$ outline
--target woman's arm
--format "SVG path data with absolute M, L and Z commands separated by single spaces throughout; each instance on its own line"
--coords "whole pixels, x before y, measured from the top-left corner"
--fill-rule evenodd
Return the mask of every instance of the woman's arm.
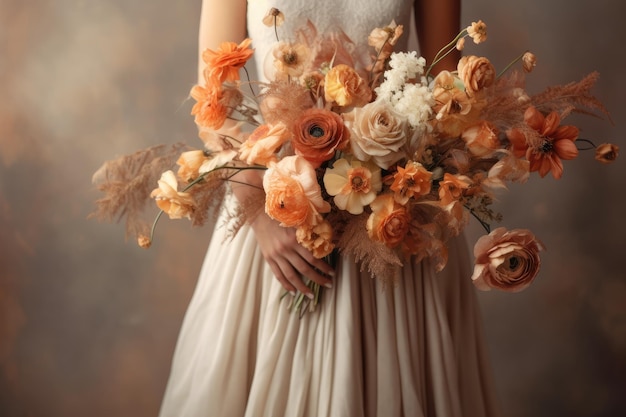
M 460 30 L 461 0 L 414 0 L 414 6 L 415 20 L 421 55 L 425 58 L 429 65 L 439 50 L 453 40 Z M 442 70 L 455 70 L 461 53 L 456 50 L 450 54 L 435 67 L 435 73 Z
M 331 281 L 323 274 L 331 275 L 334 271 L 327 263 L 313 257 L 312 253 L 296 242 L 295 229 L 282 227 L 263 212 L 253 220 L 252 228 L 263 256 L 270 266 L 274 274 L 286 290 L 291 291 L 298 290 L 306 294 L 313 294 L 302 280 L 302 275 L 322 285 L 331 286 Z M 203 73 L 205 64 L 202 59 L 202 53 L 206 48 L 217 49 L 221 43 L 227 41 L 240 43 L 246 37 L 246 0 L 203 0 L 199 33 L 198 78 L 200 83 L 204 83 Z M 255 170 L 247 170 L 237 175 L 237 181 L 255 185 L 255 187 L 233 183 L 232 188 L 237 199 L 243 202 L 250 198 L 265 198 L 259 189 L 262 185 L 262 174 Z M 228 121 L 220 131 L 236 130 L 235 123 Z

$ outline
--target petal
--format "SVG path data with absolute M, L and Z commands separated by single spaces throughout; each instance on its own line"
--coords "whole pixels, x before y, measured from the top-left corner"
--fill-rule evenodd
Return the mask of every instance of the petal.
M 573 159 L 577 157 L 579 152 L 575 144 L 575 142 L 568 139 L 563 139 L 555 141 L 553 145 L 556 153 L 560 158 L 565 160 L 569 160 Z

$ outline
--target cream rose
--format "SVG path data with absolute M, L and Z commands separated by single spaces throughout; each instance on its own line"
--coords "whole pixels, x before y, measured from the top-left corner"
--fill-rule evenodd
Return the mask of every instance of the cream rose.
M 386 169 L 406 155 L 403 148 L 407 141 L 406 128 L 406 123 L 396 115 L 393 109 L 383 101 L 376 101 L 359 108 L 355 108 L 344 116 L 346 124 L 352 133 L 350 137 L 351 151 L 356 158 L 363 161 L 367 161 L 371 159 L 380 167 Z
M 476 243 L 474 248 L 475 264 L 472 280 L 475 286 L 482 290 L 498 289 L 510 292 L 518 292 L 529 286 L 538 273 L 540 265 L 539 251 L 545 249 L 543 245 L 530 231 L 523 229 L 506 230 L 503 226 L 494 230 L 488 235 L 482 236 Z

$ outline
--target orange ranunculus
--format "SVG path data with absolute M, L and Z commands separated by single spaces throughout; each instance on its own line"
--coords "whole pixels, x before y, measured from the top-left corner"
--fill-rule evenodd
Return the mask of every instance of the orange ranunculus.
M 274 125 L 263 124 L 255 129 L 244 143 L 240 146 L 240 159 L 250 165 L 257 164 L 267 166 L 269 163 L 277 160 L 276 152 L 289 138 L 289 132 L 285 125 L 280 122 Z
M 529 286 L 536 276 L 540 267 L 539 251 L 545 249 L 543 245 L 530 231 L 523 229 L 506 230 L 503 226 L 494 230 L 488 235 L 482 236 L 476 243 L 474 248 L 475 264 L 472 280 L 477 287 L 482 290 L 497 289 L 512 292 L 518 292 Z
M 487 38 L 487 28 L 485 23 L 481 19 L 477 22 L 472 22 L 466 29 L 468 34 L 473 40 L 475 44 L 483 43 Z
M 178 182 L 173 171 L 166 171 L 161 176 L 158 182 L 159 188 L 154 189 L 149 196 L 155 198 L 157 206 L 166 213 L 168 214 L 171 219 L 178 219 L 184 217 L 190 218 L 191 215 L 195 208 L 195 204 L 193 199 L 189 193 L 185 192 L 180 192 L 177 190 Z
M 279 42 L 273 50 L 274 62 L 274 66 L 277 72 L 276 76 L 281 76 L 300 77 L 304 72 L 305 66 L 310 56 L 310 52 L 307 46 L 301 43 L 291 43 Z
M 496 127 L 487 121 L 483 121 L 464 130 L 461 136 L 466 143 L 469 150 L 472 154 L 481 157 L 486 157 L 493 154 L 495 151 L 499 150 L 502 146 L 498 138 L 498 135 Z
M 266 194 L 265 211 L 272 218 L 280 222 L 282 226 L 291 227 L 299 226 L 311 221 L 316 214 L 330 212 L 330 205 L 322 198 L 320 186 L 317 181 L 315 170 L 311 164 L 303 158 L 297 155 L 283 158 L 277 163 L 271 163 L 263 178 L 263 186 Z
M 342 210 L 346 210 L 352 214 L 359 214 L 363 212 L 363 207 L 369 204 L 375 199 L 377 194 L 382 188 L 381 172 L 379 168 L 370 163 L 365 163 L 358 160 L 349 161 L 343 158 L 334 162 L 333 168 L 328 168 L 323 178 L 325 188 L 329 195 L 334 196 L 334 201 L 338 208 Z
M 371 239 L 382 242 L 390 247 L 396 247 L 403 241 L 409 229 L 410 221 L 410 217 L 405 207 L 395 202 L 394 198 L 392 194 L 381 194 L 370 205 L 372 212 L 368 219 L 366 226 L 369 235 Z
M 340 115 L 334 112 L 322 109 L 313 108 L 304 111 L 298 119 L 294 121 L 292 144 L 296 154 L 300 155 L 317 167 L 323 162 L 329 160 L 334 156 L 336 151 L 344 149 L 349 142 L 349 132 Z
M 441 206 L 447 206 L 451 203 L 460 200 L 465 190 L 468 189 L 471 184 L 471 180 L 467 177 L 463 175 L 453 175 L 449 173 L 445 173 L 442 181 L 439 182 L 439 195 Z
M 578 137 L 579 131 L 577 127 L 569 125 L 564 126 L 560 126 L 561 118 L 555 111 L 545 116 L 534 107 L 530 106 L 525 113 L 525 120 L 528 125 L 538 133 L 538 140 L 533 141 L 530 144 L 526 153 L 526 157 L 530 163 L 530 172 L 537 171 L 542 178 L 551 172 L 554 178 L 558 179 L 562 176 L 563 170 L 563 166 L 561 160 L 570 160 L 576 158 L 578 151 L 575 141 Z
M 326 74 L 324 82 L 325 98 L 326 102 L 334 102 L 341 106 L 361 106 L 369 102 L 372 96 L 372 92 L 368 85 L 351 66 L 343 64 L 339 64 L 330 69 Z
M 239 71 L 246 63 L 250 59 L 254 52 L 250 47 L 252 40 L 248 38 L 243 41 L 238 45 L 233 42 L 223 42 L 217 50 L 206 49 L 202 54 L 202 59 L 207 65 L 204 75 L 207 86 L 220 84 L 227 81 L 238 81 L 240 78 Z
M 191 114 L 195 116 L 195 122 L 198 126 L 213 129 L 220 129 L 223 125 L 226 119 L 232 112 L 242 101 L 242 95 L 240 91 L 235 88 L 222 88 L 222 86 L 216 85 L 205 86 L 195 85 L 190 92 L 191 97 L 196 100 L 196 104 L 192 107 Z
M 496 73 L 495 69 L 489 60 L 485 57 L 471 56 L 463 56 L 458 63 L 457 68 L 460 79 L 463 81 L 466 91 L 470 96 L 481 90 L 490 86 L 495 82 L 496 77 Z
M 178 177 L 187 182 L 191 182 L 199 176 L 199 169 L 206 160 L 210 159 L 204 150 L 193 150 L 191 151 L 183 152 L 180 156 L 176 163 L 179 164 Z
M 595 155 L 595 159 L 600 162 L 607 164 L 613 163 L 618 156 L 619 152 L 619 148 L 617 145 L 609 143 L 600 144 L 596 149 Z
M 422 164 L 412 161 L 408 161 L 404 168 L 398 165 L 396 173 L 393 175 L 394 180 L 390 188 L 395 193 L 394 196 L 397 202 L 404 205 L 412 198 L 416 196 L 422 196 L 430 193 L 432 181 L 432 173 L 425 168 Z
M 328 221 L 324 220 L 317 220 L 312 225 L 306 224 L 298 227 L 296 231 L 296 238 L 298 242 L 312 253 L 314 257 L 320 259 L 330 254 L 334 248 L 334 244 L 332 243 L 333 231 L 332 227 Z

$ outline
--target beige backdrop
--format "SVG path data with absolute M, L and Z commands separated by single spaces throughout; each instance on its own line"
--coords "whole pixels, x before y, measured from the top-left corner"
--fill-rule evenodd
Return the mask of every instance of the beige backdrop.
M 197 23 L 200 1 L 177 2 L 162 0 L 0 0 L 0 416 L 155 416 L 165 384 L 174 343 L 210 234 L 210 229 L 192 229 L 188 222 L 163 221 L 156 244 L 149 252 L 137 248 L 133 242 L 124 243 L 123 227 L 85 219 L 98 195 L 89 180 L 102 161 L 157 143 L 185 140 L 198 145 L 186 95 L 195 79 Z M 532 287 L 521 294 L 480 293 L 487 333 L 505 416 L 626 416 L 626 302 L 625 258 L 626 158 L 609 167 L 594 163 L 586 152 L 577 161 L 568 162 L 563 180 L 536 180 L 501 197 L 506 227 L 531 227 L 548 247 L 540 276 Z M 615 125 L 599 120 L 578 118 L 585 137 L 619 142 L 626 153 L 625 63 L 626 3 L 616 0 L 465 0 L 463 23 L 482 18 L 489 26 L 489 41 L 477 51 L 490 57 L 499 69 L 526 47 L 538 54 L 539 64 L 529 83 L 532 92 L 547 84 L 571 82 L 596 69 L 602 73 L 596 92 L 612 112 Z M 473 224 L 468 237 L 473 240 L 481 231 Z

